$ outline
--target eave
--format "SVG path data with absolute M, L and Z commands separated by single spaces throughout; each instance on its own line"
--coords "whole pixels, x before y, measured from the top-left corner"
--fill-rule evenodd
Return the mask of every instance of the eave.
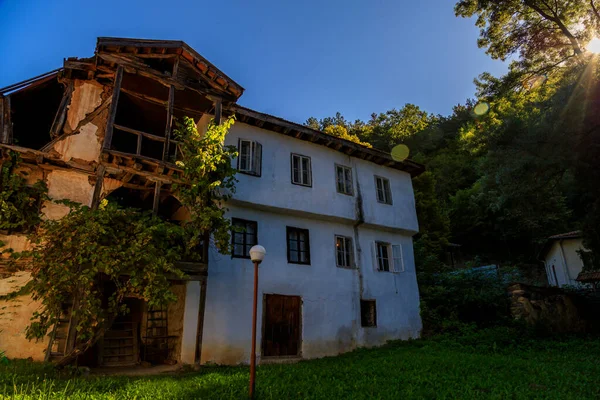
M 354 142 L 332 136 L 320 131 L 277 117 L 234 104 L 230 109 L 235 113 L 237 119 L 242 122 L 251 125 L 276 132 L 287 136 L 325 146 L 350 156 L 355 157 L 380 165 L 410 173 L 413 178 L 421 174 L 425 171 L 425 166 L 410 160 L 398 161 L 394 160 L 390 154 L 379 150 L 363 146 Z

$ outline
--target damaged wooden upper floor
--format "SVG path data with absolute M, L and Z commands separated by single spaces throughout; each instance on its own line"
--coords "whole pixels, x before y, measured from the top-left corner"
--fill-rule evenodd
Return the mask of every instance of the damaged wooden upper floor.
M 67 58 L 62 68 L 0 90 L 0 145 L 28 153 L 29 157 L 42 162 L 76 166 L 80 168 L 96 170 L 98 165 L 105 165 L 107 173 L 118 179 L 140 178 L 142 184 L 149 179 L 170 183 L 179 179 L 180 170 L 175 166 L 179 143 L 173 135 L 174 121 L 185 116 L 193 118 L 199 126 L 206 126 L 212 117 L 219 123 L 222 112 L 227 115 L 235 114 L 239 121 L 288 136 L 326 146 L 340 152 L 378 164 L 408 172 L 414 177 L 423 171 L 422 166 L 409 160 L 401 162 L 395 160 L 388 154 L 275 117 L 238 106 L 236 102 L 244 89 L 183 42 L 111 38 L 98 38 L 94 56 L 89 58 Z
M 179 156 L 179 143 L 173 136 L 174 121 L 185 116 L 193 118 L 198 124 L 207 122 L 213 116 L 219 121 L 222 108 L 234 103 L 244 89 L 220 71 L 183 42 L 103 38 L 99 38 L 94 57 L 82 59 L 70 58 L 65 60 L 62 68 L 7 87 L 0 90 L 0 147 L 20 152 L 26 160 L 75 168 L 85 171 L 94 170 L 101 164 L 106 172 L 129 183 L 131 179 L 142 178 L 140 184 L 159 181 L 169 184 L 179 181 L 180 169 L 174 165 Z

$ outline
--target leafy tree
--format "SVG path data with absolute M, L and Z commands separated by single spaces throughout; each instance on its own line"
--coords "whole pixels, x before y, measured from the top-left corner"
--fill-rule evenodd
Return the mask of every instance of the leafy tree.
M 476 24 L 480 29 L 479 47 L 486 48 L 486 52 L 494 59 L 506 60 L 514 57 L 508 74 L 500 80 L 488 74 L 482 75 L 482 92 L 490 93 L 513 88 L 520 84 L 530 84 L 544 78 L 547 74 L 551 74 L 581 61 L 585 58 L 585 46 L 597 32 L 600 19 L 594 0 L 559 0 L 555 1 L 543 0 L 459 0 L 455 6 L 455 15 L 468 18 L 477 16 Z
M 448 216 L 445 213 L 437 199 L 435 191 L 435 176 L 430 172 L 426 172 L 413 180 L 413 184 L 415 192 L 415 200 L 420 229 L 421 233 L 415 238 L 415 249 L 417 269 L 421 271 L 426 270 L 437 270 L 439 267 L 439 261 L 442 257 L 449 240 L 450 233 Z
M 351 141 L 370 148 L 372 147 L 370 143 L 366 142 L 362 142 L 356 135 L 349 134 L 347 130 L 344 126 L 340 125 L 329 125 L 322 131 L 332 136 Z

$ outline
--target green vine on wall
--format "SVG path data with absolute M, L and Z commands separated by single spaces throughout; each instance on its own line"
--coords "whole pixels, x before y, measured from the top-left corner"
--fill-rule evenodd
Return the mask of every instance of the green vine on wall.
M 194 121 L 186 117 L 174 130 L 175 137 L 179 140 L 182 159 L 176 163 L 183 169 L 183 182 L 173 187 L 173 191 L 190 213 L 190 219 L 181 225 L 163 220 L 146 211 L 120 207 L 104 200 L 96 210 L 68 201 L 59 201 L 70 207 L 70 213 L 58 220 L 28 219 L 40 223 L 29 236 L 32 246 L 32 250 L 12 255 L 17 259 L 27 258 L 32 275 L 31 288 L 32 298 L 41 302 L 41 308 L 35 312 L 27 329 L 28 339 L 42 339 L 64 317 L 65 305 L 73 303 L 71 321 L 77 332 L 77 339 L 73 349 L 63 359 L 63 364 L 74 359 L 92 346 L 111 325 L 117 315 L 129 312 L 123 301 L 127 297 L 135 297 L 145 300 L 149 306 L 169 304 L 177 299 L 170 289 L 169 279 L 181 279 L 184 275 L 177 267 L 177 261 L 199 261 L 202 256 L 197 250 L 206 237 L 212 235 L 217 249 L 223 253 L 228 253 L 230 244 L 230 221 L 224 217 L 224 203 L 235 190 L 235 170 L 232 166 L 232 158 L 238 155 L 234 147 L 224 145 L 224 137 L 234 122 L 233 117 L 220 125 L 211 123 L 203 134 L 198 131 Z M 11 187 L 27 190 L 20 180 Z
M 190 233 L 191 247 L 200 242 L 207 233 L 212 234 L 216 248 L 223 254 L 228 254 L 230 250 L 230 239 L 231 225 L 229 220 L 223 216 L 227 210 L 224 206 L 224 202 L 229 199 L 235 191 L 235 177 L 236 169 L 232 167 L 232 159 L 238 156 L 236 146 L 224 146 L 225 136 L 236 120 L 232 117 L 228 119 L 218 126 L 212 121 L 204 134 L 200 133 L 193 119 L 184 116 L 183 122 L 177 122 L 174 132 L 176 138 L 182 142 L 180 148 L 183 158 L 176 164 L 183 169 L 184 180 L 189 184 L 183 185 L 173 185 L 178 198 L 189 211 L 191 216 L 187 223 Z
M 0 161 L 0 230 L 5 230 L 9 232 L 16 232 L 28 231 L 40 223 L 40 205 L 42 201 L 47 199 L 47 186 L 43 181 L 39 181 L 32 185 L 28 185 L 26 180 L 21 173 L 16 172 L 21 160 L 18 153 L 12 152 L 8 152 L 8 158 Z

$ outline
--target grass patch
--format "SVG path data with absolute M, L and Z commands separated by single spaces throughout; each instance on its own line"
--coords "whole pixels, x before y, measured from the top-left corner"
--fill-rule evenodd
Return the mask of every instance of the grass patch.
M 571 337 L 538 339 L 511 328 L 495 328 L 452 337 L 444 336 L 408 342 L 395 342 L 377 349 L 362 349 L 337 357 L 308 361 L 290 365 L 269 365 L 257 367 L 257 399 L 405 399 L 410 398 L 423 399 L 487 398 L 496 399 L 595 399 L 600 398 L 600 339 Z M 247 367 L 205 367 L 200 371 L 161 376 L 139 377 L 68 377 L 47 365 L 19 360 L 0 366 L 0 396 L 11 399 L 185 399 L 246 399 L 249 374 Z

